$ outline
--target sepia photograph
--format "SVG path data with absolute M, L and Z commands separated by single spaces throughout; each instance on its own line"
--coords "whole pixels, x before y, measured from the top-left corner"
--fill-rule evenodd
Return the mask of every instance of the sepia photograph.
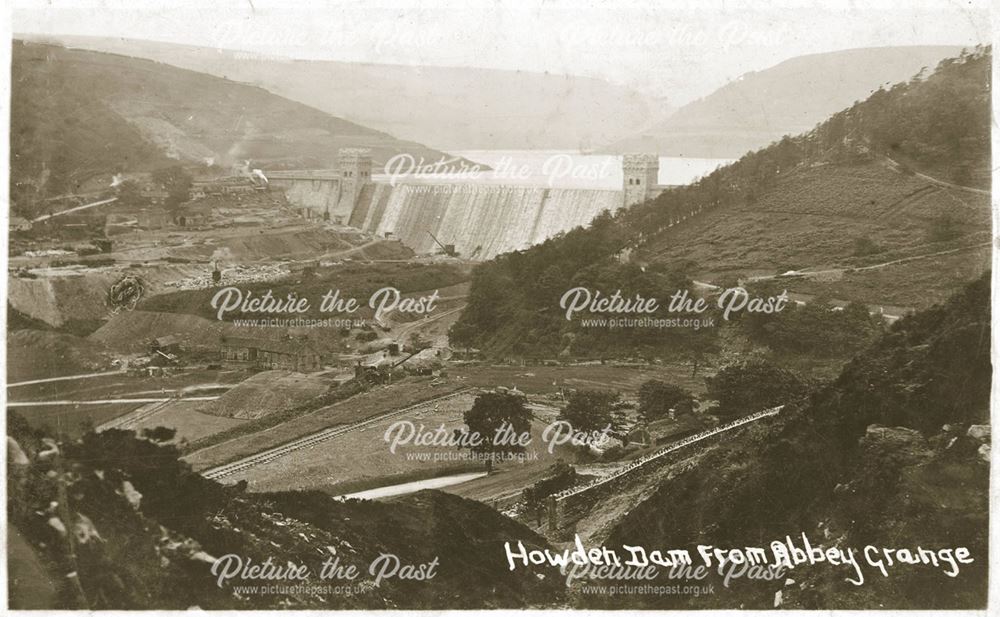
M 1 559 L 9 611 L 463 611 L 853 611 L 946 610 L 985 615 L 998 601 L 990 582 L 993 221 L 991 4 L 985 0 L 576 1 L 562 0 L 217 0 L 12 0 L 4 10 L 0 106 L 4 106 L 4 296 L 5 547 Z

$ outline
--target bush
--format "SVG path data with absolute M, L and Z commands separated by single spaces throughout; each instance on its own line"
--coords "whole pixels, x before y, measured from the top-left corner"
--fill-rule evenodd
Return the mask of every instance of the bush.
M 651 380 L 643 383 L 639 390 L 639 416 L 646 421 L 652 421 L 666 417 L 672 409 L 681 413 L 693 411 L 693 394 L 684 388 L 658 380 Z
M 803 395 L 806 391 L 806 384 L 792 372 L 774 365 L 764 360 L 752 360 L 725 367 L 714 376 L 706 379 L 708 396 L 719 403 L 715 411 L 716 415 L 745 415 L 789 402 Z
M 864 236 L 855 239 L 854 246 L 853 255 L 860 257 L 871 255 L 883 252 L 885 250 L 875 242 L 869 236 Z

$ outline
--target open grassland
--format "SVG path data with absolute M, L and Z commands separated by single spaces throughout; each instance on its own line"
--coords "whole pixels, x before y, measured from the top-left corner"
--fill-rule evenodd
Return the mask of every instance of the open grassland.
M 772 274 L 795 270 L 863 266 L 894 258 L 936 252 L 980 241 L 991 225 L 988 196 L 936 186 L 916 176 L 897 172 L 877 163 L 848 166 L 823 165 L 789 173 L 752 203 L 709 211 L 669 230 L 652 240 L 646 248 L 648 256 L 658 262 L 694 261 L 698 275 L 719 277 L 741 274 Z M 934 280 L 930 293 L 946 293 L 961 282 L 955 279 Z M 859 251 L 858 242 L 866 241 L 867 249 Z
M 193 441 L 221 431 L 229 429 L 242 424 L 244 420 L 218 416 L 198 411 L 205 403 L 196 401 L 175 401 L 167 404 L 160 408 L 154 413 L 137 422 L 133 428 L 137 431 L 159 427 L 167 427 L 176 431 L 174 442 Z
M 121 373 L 83 379 L 48 382 L 8 388 L 8 400 L 37 402 L 52 401 L 82 401 L 76 405 L 45 405 L 15 408 L 31 425 L 38 427 L 47 426 L 74 436 L 81 434 L 85 426 L 96 426 L 140 408 L 142 404 L 109 403 L 93 405 L 81 403 L 87 401 L 144 398 L 163 398 L 186 395 L 193 396 L 219 390 L 233 385 L 246 377 L 246 373 L 239 371 L 202 370 L 198 371 L 182 371 L 163 377 L 142 376 L 136 377 Z
M 575 389 L 617 390 L 627 396 L 633 395 L 644 382 L 653 379 L 659 379 L 688 389 L 696 393 L 704 392 L 704 372 L 692 377 L 690 364 L 666 364 L 659 366 L 627 366 L 612 364 L 587 364 L 583 365 L 549 366 L 502 366 L 474 365 L 460 366 L 449 369 L 451 374 L 468 385 L 484 387 L 504 386 L 517 388 L 529 394 L 542 395 L 558 395 L 560 391 Z
M 950 296 L 948 283 L 957 284 L 975 279 L 990 267 L 991 248 L 988 244 L 956 253 L 874 269 L 845 273 L 840 280 L 824 282 L 805 279 L 789 282 L 789 288 L 806 294 L 823 294 L 839 299 L 862 302 L 876 298 L 885 304 L 921 309 L 944 301 Z
M 406 475 L 405 481 L 415 479 L 411 472 L 422 472 L 432 475 L 443 470 L 479 469 L 483 465 L 470 461 L 453 460 L 443 462 L 412 460 L 413 456 L 432 456 L 436 452 L 453 452 L 454 448 L 403 446 L 397 448 L 396 453 L 390 452 L 390 444 L 384 440 L 384 434 L 393 423 L 408 421 L 432 431 L 444 424 L 450 429 L 462 426 L 462 413 L 472 405 L 475 396 L 471 393 L 435 403 L 428 403 L 401 417 L 395 417 L 301 450 L 226 478 L 227 482 L 247 479 L 250 490 L 263 491 L 298 489 L 323 489 L 337 494 L 351 492 L 359 489 L 396 483 L 395 478 Z
M 454 379 L 443 385 L 432 387 L 430 377 L 418 378 L 414 377 L 390 385 L 380 386 L 347 399 L 297 417 L 276 426 L 195 451 L 184 458 L 198 470 L 202 470 L 226 463 L 334 426 L 354 423 L 429 399 L 448 394 L 466 386 Z
M 416 429 L 432 431 L 444 426 L 447 434 L 464 426 L 463 413 L 472 406 L 475 396 L 471 394 L 420 406 L 403 416 L 391 418 L 361 430 L 349 433 L 229 477 L 226 481 L 246 479 L 250 490 L 265 491 L 296 489 L 320 489 L 337 495 L 461 472 L 485 470 L 485 463 L 470 455 L 469 450 L 455 447 L 401 443 L 392 452 L 390 448 L 393 433 L 386 439 L 387 431 L 397 422 L 411 422 Z M 573 453 L 567 446 L 555 446 L 550 453 L 542 435 L 551 419 L 547 416 L 535 418 L 531 426 L 531 442 L 522 458 L 498 463 L 495 474 L 472 482 L 489 481 L 475 492 L 478 499 L 490 499 L 502 493 L 520 493 L 521 489 L 544 476 L 548 468 L 559 459 L 573 460 Z

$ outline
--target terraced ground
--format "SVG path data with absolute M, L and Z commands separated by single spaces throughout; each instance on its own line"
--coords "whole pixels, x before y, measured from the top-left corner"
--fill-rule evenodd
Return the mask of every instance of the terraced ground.
M 201 471 L 234 461 L 321 431 L 340 425 L 347 425 L 429 399 L 438 397 L 463 388 L 464 384 L 453 381 L 441 386 L 431 386 L 431 377 L 421 378 L 409 378 L 401 382 L 379 387 L 290 420 L 273 427 L 229 440 L 191 453 L 184 458 L 197 470 Z
M 741 275 L 775 274 L 790 271 L 857 267 L 963 247 L 979 246 L 989 242 L 990 222 L 989 195 L 944 187 L 916 175 L 905 174 L 880 163 L 846 166 L 822 165 L 791 172 L 754 202 L 727 209 L 710 209 L 683 225 L 668 229 L 645 246 L 646 257 L 659 262 L 694 261 L 698 275 L 710 280 Z M 789 289 L 806 293 L 826 292 L 872 303 L 894 303 L 920 307 L 942 298 L 989 266 L 988 251 L 969 250 L 945 258 L 887 267 L 884 271 L 848 273 L 834 285 L 824 289 L 817 282 L 789 283 Z M 869 250 L 860 251 L 857 244 L 870 241 Z

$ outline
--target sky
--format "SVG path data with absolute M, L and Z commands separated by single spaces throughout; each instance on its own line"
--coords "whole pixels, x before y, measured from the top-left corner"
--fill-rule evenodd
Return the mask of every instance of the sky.
M 176 1 L 119 0 L 13 0 L 13 32 L 136 38 L 248 51 L 282 57 L 412 65 L 469 66 L 591 76 L 626 85 L 680 104 L 701 96 L 746 72 L 765 69 L 789 58 L 812 53 L 862 47 L 909 45 L 976 45 L 990 42 L 989 0 L 757 0 L 639 1 L 627 0 L 525 0 L 299 1 L 250 0 Z

